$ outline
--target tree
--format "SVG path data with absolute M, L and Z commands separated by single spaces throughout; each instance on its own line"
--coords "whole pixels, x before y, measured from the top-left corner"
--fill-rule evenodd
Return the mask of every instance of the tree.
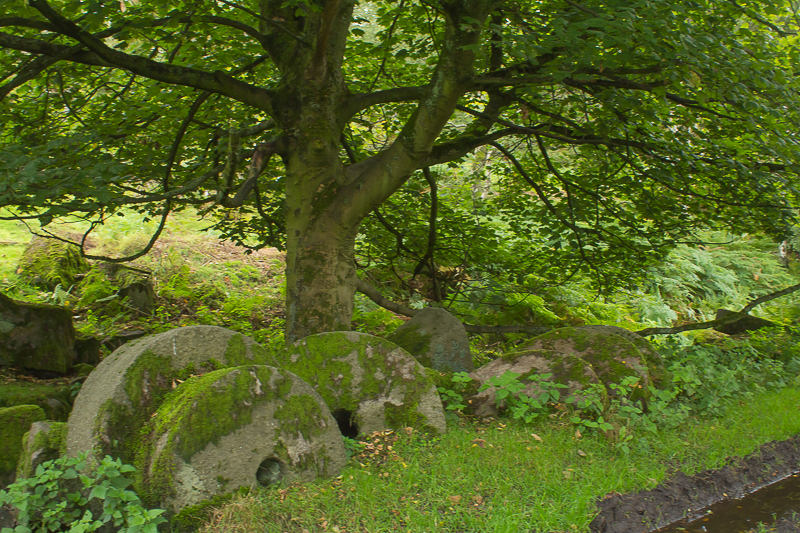
M 568 253 L 577 263 L 599 272 L 614 260 L 649 256 L 670 243 L 689 238 L 697 224 L 743 229 L 761 227 L 779 233 L 792 218 L 797 195 L 797 51 L 791 6 L 764 2 L 607 0 L 466 0 L 359 2 L 352 0 L 133 0 L 80 2 L 76 0 L 6 0 L 0 7 L 0 125 L 0 200 L 18 216 L 46 224 L 59 216 L 80 215 L 96 226 L 125 207 L 166 218 L 170 211 L 192 204 L 204 212 L 235 208 L 241 215 L 220 220 L 219 229 L 253 246 L 282 244 L 287 250 L 287 338 L 349 327 L 357 281 L 353 250 L 360 226 L 420 171 L 433 195 L 449 164 L 490 146 L 495 185 L 505 191 L 488 203 L 520 234 L 530 234 L 548 254 Z

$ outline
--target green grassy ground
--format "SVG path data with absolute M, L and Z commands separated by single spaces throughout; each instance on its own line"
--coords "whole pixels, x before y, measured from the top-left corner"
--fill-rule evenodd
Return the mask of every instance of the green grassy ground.
M 594 502 L 605 494 L 651 488 L 678 470 L 690 473 L 723 466 L 728 457 L 745 456 L 767 441 L 784 439 L 800 432 L 800 388 L 793 387 L 759 394 L 726 410 L 722 417 L 712 420 L 691 420 L 680 428 L 637 438 L 629 453 L 620 453 L 600 436 L 576 436 L 574 428 L 556 419 L 532 426 L 509 420 L 476 421 L 458 418 L 445 435 L 435 438 L 399 432 L 395 443 L 393 435 L 376 437 L 349 465 L 337 479 L 252 492 L 219 509 L 202 532 L 301 531 L 362 532 L 406 531 L 423 532 L 440 531 L 523 532 L 586 531 L 596 512 Z
M 16 266 L 25 247 L 31 239 L 31 234 L 22 222 L 2 221 L 0 224 L 0 282 L 5 283 L 12 283 L 16 278 Z
M 800 388 L 771 389 L 729 406 L 718 419 L 687 418 L 680 428 L 635 435 L 624 450 L 598 435 L 578 435 L 566 412 L 539 419 L 532 426 L 508 419 L 482 421 L 453 416 L 447 434 L 434 438 L 401 432 L 379 435 L 358 446 L 350 465 L 334 480 L 255 491 L 220 508 L 203 530 L 208 532 L 295 531 L 367 532 L 394 531 L 585 531 L 596 512 L 594 502 L 605 494 L 652 487 L 679 469 L 688 473 L 723 465 L 727 457 L 747 455 L 762 443 L 800 433 Z M 79 330 L 102 339 L 126 328 L 154 332 L 190 324 L 217 324 L 249 335 L 264 344 L 282 344 L 283 288 L 283 257 L 275 250 L 263 250 L 251 255 L 200 230 L 208 224 L 187 211 L 172 218 L 157 246 L 133 265 L 149 272 L 157 295 L 156 307 L 148 314 L 134 313 L 112 297 L 103 284 L 79 287 L 62 299 L 16 282 L 16 262 L 30 236 L 23 224 L 0 221 L 0 289 L 16 297 L 71 306 Z M 673 361 L 689 361 L 675 368 L 676 381 L 668 385 L 693 402 L 719 404 L 718 399 L 735 398 L 774 379 L 800 385 L 794 377 L 800 367 L 800 356 L 792 363 L 788 354 L 800 353 L 800 336 L 768 334 L 742 341 L 747 345 L 684 351 L 687 342 L 678 347 Z M 117 256 L 133 253 L 146 243 L 156 223 L 122 216 L 93 234 L 93 252 Z M 363 299 L 357 300 L 354 328 L 376 334 L 396 326 L 396 318 Z M 475 344 L 476 362 L 491 357 L 485 345 Z M 79 225 L 58 228 L 65 234 L 77 234 Z M 781 364 L 769 362 L 782 354 L 787 354 Z M 707 405 L 704 412 L 716 412 Z

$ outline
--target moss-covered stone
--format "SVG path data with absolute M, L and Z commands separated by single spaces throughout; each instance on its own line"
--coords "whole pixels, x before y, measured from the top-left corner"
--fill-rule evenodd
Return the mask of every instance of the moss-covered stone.
M 78 395 L 69 422 L 67 452 L 73 455 L 85 450 L 93 450 L 98 457 L 107 454 L 121 458 L 126 462 L 133 462 L 138 450 L 141 429 L 166 397 L 179 383 L 193 375 L 201 375 L 220 368 L 236 366 L 244 362 L 260 364 L 273 362 L 273 358 L 251 339 L 232 331 L 214 326 L 191 326 L 141 338 L 124 345 L 103 360 L 87 378 Z
M 409 352 L 424 366 L 438 370 L 450 372 L 469 371 L 473 370 L 473 365 L 468 338 L 463 324 L 454 316 L 442 308 L 427 308 L 422 310 L 409 321 L 402 325 L 389 336 L 388 340 L 400 346 Z
M 63 383 L 33 382 L 16 382 L 0 383 L 0 407 L 10 407 L 18 405 L 37 405 L 43 409 L 48 419 L 52 420 L 65 421 L 69 414 L 72 402 L 70 385 Z
M 290 372 L 263 365 L 219 369 L 187 380 L 169 394 L 146 426 L 136 464 L 139 468 L 138 491 L 150 505 L 163 505 L 174 511 L 219 494 L 223 494 L 242 486 L 257 484 L 260 465 L 266 460 L 279 464 L 279 472 L 284 480 L 308 480 L 337 473 L 346 461 L 343 443 L 333 418 L 321 398 L 304 382 Z
M 612 330 L 597 327 L 558 328 L 539 336 L 526 343 L 520 352 L 539 349 L 552 351 L 559 354 L 568 354 L 577 356 L 589 363 L 602 382 L 607 384 L 620 382 L 627 376 L 639 377 L 642 391 L 647 391 L 647 386 L 651 384 L 651 369 L 661 366 L 654 356 L 642 352 L 626 335 L 621 335 L 616 328 Z
M 434 383 L 420 364 L 403 349 L 385 339 L 358 332 L 328 332 L 306 337 L 296 342 L 289 350 L 281 364 L 311 384 L 323 398 L 331 411 L 347 413 L 361 435 L 388 428 L 414 427 L 425 431 L 442 432 L 445 428 L 444 414 Z
M 640 387 L 635 388 L 633 399 L 646 399 L 649 392 L 650 378 L 650 366 L 660 368 L 653 357 L 648 357 L 632 342 L 612 329 L 596 328 L 568 328 L 552 330 L 531 340 L 521 348 L 489 363 L 470 374 L 476 384 L 481 385 L 493 377 L 502 375 L 509 371 L 519 374 L 521 383 L 527 383 L 533 374 L 551 374 L 550 380 L 567 386 L 562 392 L 562 398 L 566 399 L 571 394 L 589 384 L 603 384 L 606 391 L 612 391 L 608 385 L 621 383 L 626 377 L 637 377 Z M 468 399 L 470 407 L 476 414 L 486 416 L 496 414 L 503 406 L 494 404 L 494 389 L 490 388 L 475 394 Z M 535 383 L 530 383 L 523 392 L 532 396 L 539 392 Z
M 30 477 L 35 474 L 37 466 L 47 461 L 56 459 L 65 453 L 66 441 L 66 431 L 67 427 L 66 422 L 38 421 L 33 423 L 23 438 L 23 446 L 17 467 L 17 478 Z
M 34 286 L 48 290 L 52 290 L 59 284 L 66 290 L 76 283 L 77 276 L 88 271 L 89 267 L 88 261 L 82 256 L 79 247 L 52 239 L 42 238 L 34 238 L 22 254 L 18 266 L 17 273 L 22 280 Z
M 14 407 L 0 408 L 0 425 L 2 432 L 0 439 L 0 484 L 4 485 L 13 481 L 23 446 L 23 437 L 29 430 L 31 423 L 45 419 L 45 412 L 37 405 L 19 405 Z
M 12 365 L 22 368 L 66 374 L 74 363 L 75 357 L 74 343 L 75 334 L 70 311 L 65 308 L 41 304 L 34 304 L 16 301 L 0 293 L 0 366 Z

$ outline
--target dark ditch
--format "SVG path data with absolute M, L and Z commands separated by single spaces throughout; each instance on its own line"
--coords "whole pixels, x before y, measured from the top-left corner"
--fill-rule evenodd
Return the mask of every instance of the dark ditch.
M 800 475 L 794 473 L 792 476 L 761 489 L 740 499 L 724 501 L 714 505 L 702 512 L 702 517 L 692 521 L 682 521 L 658 530 L 657 533 L 731 533 L 756 529 L 760 523 L 769 526 L 782 523 L 786 527 L 792 525 L 796 528 L 788 531 L 800 531 Z
M 778 520 L 769 531 L 800 531 L 800 524 L 792 516 L 792 511 L 800 512 L 800 477 L 792 476 L 800 471 L 800 435 L 788 440 L 764 444 L 754 453 L 744 458 L 732 460 L 729 465 L 717 470 L 709 470 L 690 476 L 680 473 L 651 490 L 628 494 L 611 494 L 598 501 L 599 514 L 589 526 L 592 533 L 673 533 L 678 532 L 733 533 L 754 529 L 758 522 L 770 524 Z M 741 518 L 737 524 L 718 522 L 728 516 Z M 778 505 L 764 514 L 760 514 L 767 501 Z M 699 518 L 701 522 L 689 524 L 679 520 Z M 762 501 L 750 498 L 762 498 L 762 492 L 757 495 L 753 492 L 760 488 L 764 489 Z M 685 529 L 661 529 L 674 525 Z M 730 507 L 711 507 L 715 505 L 727 505 Z

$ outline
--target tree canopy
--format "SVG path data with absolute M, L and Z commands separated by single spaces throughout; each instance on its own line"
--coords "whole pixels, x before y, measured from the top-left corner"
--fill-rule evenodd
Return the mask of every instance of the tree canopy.
M 695 228 L 762 229 L 780 237 L 795 218 L 798 192 L 797 6 L 793 3 L 722 0 L 689 1 L 609 0 L 469 0 L 357 2 L 353 0 L 94 0 L 7 0 L 0 5 L 0 205 L 13 207 L 13 216 L 46 224 L 60 217 L 80 215 L 94 227 L 127 208 L 164 219 L 172 211 L 189 205 L 214 218 L 217 230 L 249 246 L 275 245 L 287 249 L 287 331 L 290 340 L 312 332 L 348 328 L 359 267 L 405 259 L 409 276 L 425 273 L 433 280 L 431 299 L 442 299 L 441 266 L 478 262 L 482 271 L 560 280 L 586 270 L 603 282 L 625 279 L 624 270 L 660 256 L 671 244 L 692 239 Z

